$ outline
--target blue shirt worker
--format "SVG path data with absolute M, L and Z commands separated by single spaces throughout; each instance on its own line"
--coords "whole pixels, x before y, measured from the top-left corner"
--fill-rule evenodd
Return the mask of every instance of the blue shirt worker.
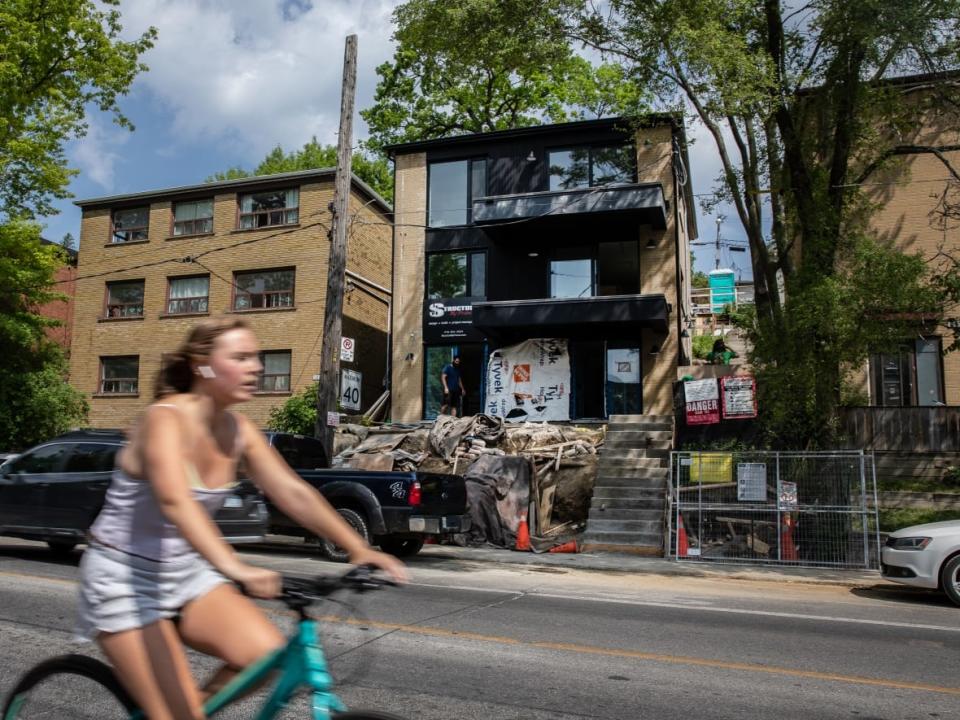
M 452 416 L 456 417 L 465 390 L 462 381 L 460 370 L 460 356 L 455 356 L 450 363 L 444 366 L 441 372 L 441 378 L 443 395 L 440 411 L 441 416 L 448 410 Z

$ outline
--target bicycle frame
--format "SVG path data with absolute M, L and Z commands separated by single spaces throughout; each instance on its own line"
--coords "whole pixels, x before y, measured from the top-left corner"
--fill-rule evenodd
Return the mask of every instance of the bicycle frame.
M 345 711 L 345 706 L 332 691 L 333 681 L 328 669 L 325 657 L 317 640 L 317 621 L 302 615 L 296 633 L 291 636 L 286 646 L 262 658 L 246 668 L 217 693 L 208 699 L 204 706 L 205 716 L 210 717 L 231 704 L 257 685 L 275 671 L 279 671 L 280 675 L 275 686 L 257 715 L 257 720 L 271 720 L 283 709 L 301 686 L 312 688 L 313 700 L 313 720 L 331 720 L 332 713 Z M 144 714 L 138 710 L 129 720 L 144 720 Z

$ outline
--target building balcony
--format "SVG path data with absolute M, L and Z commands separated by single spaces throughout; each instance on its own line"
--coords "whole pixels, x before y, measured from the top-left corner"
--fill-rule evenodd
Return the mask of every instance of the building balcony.
M 568 190 L 539 192 L 483 197 L 474 201 L 472 205 L 473 224 L 484 226 L 493 226 L 518 220 L 530 220 L 542 218 L 561 218 L 573 216 L 590 216 L 614 214 L 635 216 L 641 223 L 662 230 L 666 228 L 667 210 L 661 183 L 629 184 Z
M 662 332 L 666 332 L 671 308 L 663 294 L 624 295 L 576 298 L 556 298 L 474 302 L 473 307 L 473 326 L 490 336 L 505 339 L 518 339 L 534 337 L 594 338 L 598 339 L 618 334 L 633 334 L 647 327 Z

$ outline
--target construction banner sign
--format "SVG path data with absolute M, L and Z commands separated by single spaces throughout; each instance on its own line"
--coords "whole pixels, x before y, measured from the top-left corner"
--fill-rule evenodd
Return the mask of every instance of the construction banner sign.
M 722 410 L 724 419 L 745 419 L 757 417 L 756 382 L 754 376 L 742 375 L 722 377 L 722 395 L 723 399 Z
M 699 380 L 684 381 L 684 394 L 686 406 L 686 425 L 714 424 L 720 422 L 720 410 L 718 384 L 715 378 Z
M 492 416 L 498 416 L 512 422 L 535 421 L 562 421 L 570 419 L 570 394 L 571 372 L 566 339 L 530 339 L 515 345 L 493 351 L 488 362 L 485 405 L 485 412 Z

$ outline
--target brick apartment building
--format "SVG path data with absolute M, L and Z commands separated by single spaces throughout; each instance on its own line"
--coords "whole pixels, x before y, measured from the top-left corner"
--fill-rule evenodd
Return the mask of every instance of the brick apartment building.
M 329 208 L 334 192 L 334 169 L 321 169 L 89 199 L 75 203 L 83 209 L 71 361 L 71 383 L 91 397 L 90 425 L 94 427 L 126 427 L 151 400 L 164 353 L 175 349 L 198 319 L 226 312 L 245 317 L 259 337 L 264 367 L 260 393 L 242 409 L 259 425 L 265 425 L 270 409 L 311 384 L 319 368 L 327 279 Z M 352 178 L 343 334 L 356 340 L 354 362 L 343 362 L 341 367 L 362 372 L 361 407 L 369 406 L 381 394 L 386 376 L 387 339 L 391 293 L 391 223 L 388 204 L 357 177 Z
M 393 420 L 414 421 L 435 416 L 441 404 L 440 372 L 453 356 L 460 356 L 465 389 L 464 413 L 490 412 L 493 405 L 517 418 L 534 419 L 548 394 L 558 412 L 548 419 L 603 419 L 615 414 L 671 415 L 678 367 L 690 363 L 690 342 L 684 331 L 691 319 L 688 270 L 689 241 L 697 236 L 691 186 L 687 177 L 682 124 L 672 116 L 660 116 L 639 129 L 629 130 L 623 120 L 607 119 L 526 128 L 402 144 L 388 149 L 395 162 L 394 290 L 391 399 Z M 491 377 L 497 378 L 491 359 L 509 347 L 539 338 L 558 340 L 555 350 L 563 355 L 562 371 L 551 385 L 491 402 Z M 522 360 L 513 379 L 524 381 Z
M 61 346 L 65 351 L 69 351 L 71 346 L 75 299 L 78 256 L 77 251 L 57 245 L 62 249 L 66 257 L 66 264 L 57 270 L 54 279 L 56 284 L 54 291 L 67 297 L 63 300 L 55 300 L 42 306 L 37 310 L 40 314 L 58 321 L 60 325 L 46 329 L 46 336 Z M 45 244 L 56 245 L 50 241 L 43 240 Z
M 871 216 L 871 226 L 880 238 L 909 253 L 919 253 L 932 260 L 941 249 L 960 257 L 960 225 L 955 218 L 945 221 L 939 211 L 944 191 L 951 177 L 950 171 L 935 154 L 921 152 L 902 156 L 885 168 L 864 179 L 867 196 L 880 208 Z M 861 375 L 861 387 L 872 406 L 894 407 L 960 405 L 960 353 L 943 354 L 960 324 L 960 312 L 954 307 L 944 325 L 936 327 L 925 324 L 918 326 L 916 337 L 904 339 L 900 352 L 874 355 Z M 960 145 L 960 129 L 956 122 L 956 110 L 933 101 L 924 113 L 924 123 L 906 132 L 898 128 L 898 144 L 931 147 Z M 936 98 L 930 94 L 939 83 L 960 83 L 960 76 L 954 73 L 903 77 L 886 81 L 902 91 L 909 102 L 924 103 Z M 942 156 L 956 169 L 960 169 L 960 150 L 945 151 Z M 947 199 L 960 203 L 960 189 L 955 181 Z

